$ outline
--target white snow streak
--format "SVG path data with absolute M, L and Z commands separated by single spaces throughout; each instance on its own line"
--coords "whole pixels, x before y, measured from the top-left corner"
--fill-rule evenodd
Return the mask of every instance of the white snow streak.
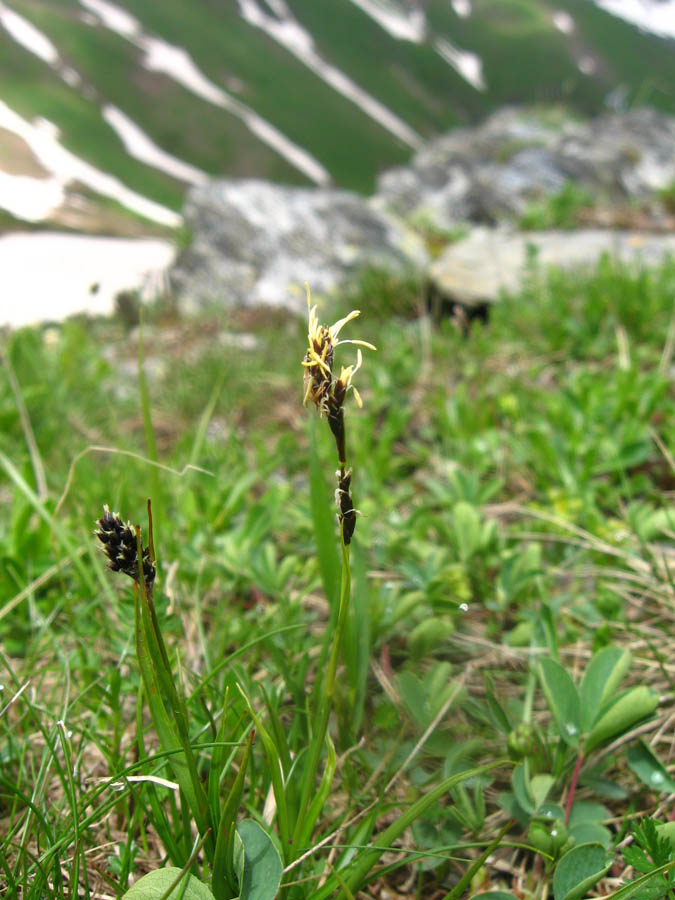
M 59 143 L 57 130 L 53 124 L 42 120 L 31 123 L 17 114 L 4 102 L 0 101 L 0 126 L 15 133 L 27 143 L 39 163 L 64 186 L 71 181 L 79 181 L 98 193 L 113 198 L 129 209 L 146 218 L 171 227 L 177 227 L 182 220 L 177 213 L 134 192 L 113 176 L 106 174 L 70 152 Z M 50 198 L 54 196 L 53 180 L 45 178 L 45 188 Z M 31 200 L 34 210 L 36 202 L 34 196 Z M 0 192 L 0 205 L 4 204 Z M 34 191 L 38 185 L 33 185 Z
M 308 153 L 290 140 L 274 126 L 260 116 L 250 108 L 233 97 L 203 75 L 187 52 L 183 48 L 174 46 L 153 37 L 139 39 L 138 44 L 146 54 L 144 64 L 146 68 L 165 74 L 205 100 L 226 110 L 241 119 L 250 130 L 311 180 L 318 184 L 327 184 L 330 180 L 330 175 L 326 169 Z
M 104 0 L 80 0 L 81 4 L 98 16 L 102 24 L 138 46 L 145 53 L 144 65 L 148 70 L 161 72 L 204 100 L 227 111 L 243 121 L 247 128 L 292 165 L 317 184 L 327 184 L 330 180 L 330 174 L 318 161 L 253 110 L 230 95 L 204 75 L 184 48 L 172 45 L 156 37 L 144 33 L 139 22 L 117 6 Z
M 375 0 L 350 0 L 374 20 L 394 38 L 419 43 L 424 40 L 426 33 L 426 20 L 424 12 L 419 9 L 413 9 L 406 15 L 389 7 L 385 7 Z
M 435 42 L 435 49 L 463 78 L 477 90 L 484 91 L 486 87 L 482 71 L 482 60 L 475 54 L 458 48 L 451 44 L 448 40 L 439 38 Z
M 261 29 L 295 56 L 312 71 L 337 91 L 356 105 L 375 121 L 411 147 L 418 150 L 422 144 L 422 138 L 411 128 L 390 110 L 360 87 L 343 72 L 324 60 L 314 48 L 314 42 L 310 33 L 297 23 L 283 0 L 275 0 L 274 8 L 280 18 L 268 15 L 255 0 L 237 0 L 243 18 L 250 24 Z
M 16 42 L 51 66 L 59 65 L 60 59 L 59 54 L 56 48 L 48 38 L 30 22 L 0 2 L 0 23 Z
M 105 27 L 128 39 L 132 39 L 140 35 L 142 30 L 139 22 L 125 10 L 105 0 L 80 0 L 80 4 L 95 14 Z
M 663 37 L 675 38 L 675 0 L 593 0 L 597 5 L 614 15 L 623 19 L 635 25 L 641 29 Z
M 116 132 L 122 141 L 128 154 L 135 158 L 180 180 L 194 185 L 205 184 L 208 180 L 209 176 L 200 169 L 169 154 L 156 145 L 140 128 L 120 110 L 112 105 L 108 104 L 102 110 L 103 118 Z

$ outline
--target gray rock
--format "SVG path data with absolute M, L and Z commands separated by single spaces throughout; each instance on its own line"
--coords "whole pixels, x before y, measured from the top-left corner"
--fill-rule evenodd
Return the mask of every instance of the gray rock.
M 396 271 L 425 265 L 428 259 L 422 240 L 389 213 L 377 209 L 372 203 L 350 192 L 330 189 L 285 187 L 258 180 L 217 181 L 190 191 L 184 213 L 185 221 L 193 236 L 190 246 L 181 253 L 171 274 L 172 285 L 180 310 L 190 311 L 205 305 L 238 306 L 275 306 L 305 311 L 304 282 L 308 282 L 314 294 L 329 292 L 340 286 L 348 276 L 366 265 L 374 265 Z
M 675 255 L 675 234 L 660 235 L 629 231 L 615 231 L 595 229 L 572 231 L 548 231 L 532 233 L 518 233 L 502 228 L 475 227 L 467 238 L 449 246 L 429 269 L 429 278 L 433 289 L 445 298 L 469 307 L 492 303 L 498 299 L 502 291 L 513 293 L 521 290 L 530 255 L 534 252 L 538 266 L 543 270 L 555 265 L 565 270 L 593 268 L 605 252 L 625 263 L 648 266 L 660 263 L 669 255 Z
M 459 129 L 435 140 L 416 154 L 410 166 L 385 172 L 379 179 L 376 200 L 379 209 L 389 209 L 409 220 L 449 231 L 463 221 L 492 224 L 521 215 L 530 203 L 560 191 L 568 180 L 588 189 L 602 201 L 611 203 L 643 198 L 675 182 L 675 119 L 648 109 L 638 109 L 622 114 L 610 114 L 586 123 L 514 108 L 498 111 L 477 128 Z

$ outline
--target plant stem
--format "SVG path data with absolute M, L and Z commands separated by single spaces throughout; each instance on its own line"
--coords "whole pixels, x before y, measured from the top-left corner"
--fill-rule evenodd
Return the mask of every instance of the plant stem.
M 311 795 L 315 789 L 317 773 L 328 727 L 329 719 L 332 708 L 337 667 L 345 630 L 351 591 L 350 547 L 342 541 L 342 565 L 340 598 L 337 621 L 323 687 L 321 692 L 316 720 L 309 749 L 307 766 L 305 771 L 301 798 L 298 810 L 291 851 L 291 859 L 295 856 L 298 850 L 298 844 L 302 831 L 307 829 L 306 817 Z
M 584 757 L 584 753 L 583 749 L 580 749 L 577 758 L 571 780 L 566 802 L 564 823 L 567 827 L 569 820 L 574 799 L 578 780 Z

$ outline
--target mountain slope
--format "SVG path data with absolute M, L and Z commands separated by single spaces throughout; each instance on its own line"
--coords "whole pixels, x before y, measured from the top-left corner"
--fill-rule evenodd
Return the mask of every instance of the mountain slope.
M 1 0 L 0 11 L 0 101 L 28 121 L 40 116 L 57 126 L 61 146 L 167 210 L 179 210 L 186 185 L 212 175 L 259 176 L 289 183 L 335 183 L 362 191 L 371 191 L 378 171 L 405 162 L 422 142 L 458 124 L 473 123 L 503 103 L 564 103 L 587 115 L 601 111 L 607 102 L 618 104 L 648 103 L 675 113 L 675 41 L 640 30 L 588 0 L 431 0 L 423 6 L 390 0 L 124 0 L 116 6 L 104 0 Z M 107 197 L 120 201 L 111 187 Z M 169 213 L 153 217 L 169 222 Z M 9 125 L 0 115 L 0 129 Z

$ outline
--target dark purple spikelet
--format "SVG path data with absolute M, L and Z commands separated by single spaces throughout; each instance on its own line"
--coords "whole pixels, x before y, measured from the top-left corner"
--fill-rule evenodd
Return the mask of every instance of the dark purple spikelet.
M 129 576 L 137 583 L 139 582 L 139 572 L 136 533 L 130 523 L 124 523 L 118 513 L 111 513 L 106 503 L 103 508 L 104 512 L 103 516 L 97 520 L 97 529 L 94 533 L 101 542 L 105 553 L 109 561 L 109 567 L 112 571 L 121 572 Z M 142 548 L 143 572 L 145 583 L 148 588 L 152 586 L 155 576 L 155 566 L 151 559 L 148 548 Z

